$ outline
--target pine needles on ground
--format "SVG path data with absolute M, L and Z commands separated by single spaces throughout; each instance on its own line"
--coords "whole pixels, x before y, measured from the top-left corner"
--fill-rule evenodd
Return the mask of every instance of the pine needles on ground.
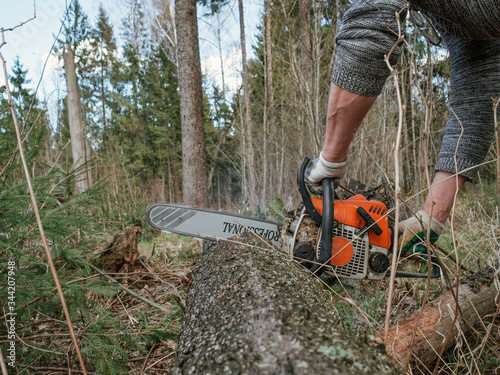
M 133 364 L 142 365 L 143 361 L 132 361 L 133 358 L 145 358 L 153 346 L 159 351 L 154 356 L 167 356 L 172 359 L 173 343 L 180 329 L 183 313 L 175 298 L 165 294 L 153 298 L 169 307 L 171 314 L 141 308 L 137 301 L 130 297 L 123 295 L 122 290 L 96 275 L 80 259 L 92 256 L 92 249 L 107 238 L 107 233 L 101 233 L 102 222 L 106 220 L 100 209 L 105 181 L 98 182 L 82 193 L 77 193 L 71 188 L 86 167 L 68 171 L 55 166 L 33 178 L 33 183 L 39 205 L 42 220 L 72 319 L 89 371 L 101 374 L 119 374 L 130 373 Z M 15 150 L 2 148 L 3 153 L 0 157 L 0 239 L 0 303 L 2 322 L 15 316 L 15 336 L 11 336 L 7 324 L 0 324 L 0 347 L 5 354 L 12 340 L 15 344 L 15 363 L 19 371 L 23 369 L 60 368 L 78 368 L 59 299 L 55 290 L 54 282 L 46 261 L 25 181 L 14 176 L 16 169 L 20 167 Z M 135 276 L 123 275 L 130 285 L 138 284 L 148 297 L 163 290 L 148 292 L 148 285 L 155 285 L 159 282 L 145 271 L 141 271 Z M 32 164 L 37 153 L 28 153 Z M 9 309 L 8 301 L 14 302 L 11 315 Z

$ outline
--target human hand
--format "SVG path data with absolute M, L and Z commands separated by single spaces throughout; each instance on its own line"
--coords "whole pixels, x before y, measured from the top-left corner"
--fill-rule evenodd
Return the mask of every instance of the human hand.
M 426 248 L 427 231 L 430 226 L 430 243 L 434 244 L 444 229 L 444 225 L 434 219 L 431 220 L 430 216 L 424 211 L 420 210 L 412 217 L 399 223 L 399 230 L 400 234 L 398 247 L 401 253 L 416 254 L 420 257 L 426 260 L 427 258 L 427 246 Z
M 326 178 L 337 178 L 341 179 L 345 174 L 345 168 L 347 163 L 347 159 L 343 162 L 339 163 L 334 163 L 326 161 L 323 157 L 321 152 L 320 157 L 315 159 L 310 163 L 306 169 L 305 173 L 305 177 L 306 183 L 310 191 L 317 194 L 322 194 L 322 190 L 321 181 Z

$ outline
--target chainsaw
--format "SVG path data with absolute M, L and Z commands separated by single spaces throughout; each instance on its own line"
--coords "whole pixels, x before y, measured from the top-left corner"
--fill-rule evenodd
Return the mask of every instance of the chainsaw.
M 392 229 L 389 225 L 387 216 L 388 210 L 384 203 L 368 200 L 362 195 L 355 195 L 345 200 L 339 200 L 335 190 L 339 185 L 339 180 L 329 178 L 322 180 L 323 198 L 312 198 L 305 184 L 305 171 L 311 160 L 305 157 L 298 171 L 297 182 L 302 201 L 298 208 L 288 213 L 283 223 L 279 223 L 221 211 L 175 204 L 157 203 L 150 206 L 147 210 L 146 216 L 151 227 L 169 233 L 174 233 L 211 241 L 226 239 L 249 230 L 297 260 L 305 267 L 317 275 L 324 272 L 339 277 L 357 279 L 379 280 L 385 277 L 390 266 L 389 256 L 392 248 Z M 431 278 L 438 278 L 442 275 L 440 265 L 435 257 L 431 256 Z M 396 277 L 426 278 L 429 274 L 397 271 Z

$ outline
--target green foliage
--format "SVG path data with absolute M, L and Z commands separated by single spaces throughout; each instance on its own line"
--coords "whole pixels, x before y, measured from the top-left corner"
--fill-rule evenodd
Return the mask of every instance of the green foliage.
M 229 0 L 198 0 L 199 4 L 200 4 L 209 9 L 209 13 L 207 14 L 213 15 L 219 12 L 221 7 L 227 5 L 228 1 Z
M 268 204 L 266 206 L 269 215 L 279 222 L 283 222 L 285 219 L 287 215 L 287 211 L 284 205 L 279 197 L 275 197 L 270 199 Z
M 44 146 L 43 143 L 48 136 L 47 131 L 47 119 L 45 110 L 42 109 L 39 101 L 35 98 L 27 88 L 30 82 L 27 78 L 28 71 L 24 69 L 22 64 L 18 58 L 15 58 L 12 73 L 9 78 L 14 109 L 22 135 L 27 141 L 25 151 L 29 157 L 33 158 L 35 154 L 39 154 Z M 17 151 L 17 142 L 13 119 L 5 90 L 0 93 L 0 171 L 5 165 L 6 169 L 3 174 L 4 178 L 17 178 L 9 173 L 12 169 L 9 160 L 16 157 Z
M 16 318 L 16 332 L 29 346 L 16 342 L 16 359 L 18 363 L 31 363 L 42 360 L 48 363 L 66 363 L 66 357 L 58 354 L 59 350 L 43 351 L 36 349 L 44 347 L 31 337 L 44 332 L 37 322 L 47 320 L 55 325 L 57 329 L 65 330 L 64 318 L 59 297 L 55 290 L 53 277 L 49 270 L 27 187 L 27 182 L 19 177 L 22 167 L 19 159 L 14 152 L 15 146 L 4 143 L 0 159 L 2 184 L 0 185 L 0 298 L 2 311 L 8 311 L 8 282 L 15 285 L 14 297 Z M 95 232 L 94 224 L 100 218 L 88 209 L 102 199 L 103 183 L 97 183 L 81 194 L 76 194 L 71 187 L 80 176 L 83 169 L 65 170 L 57 166 L 31 179 L 40 211 L 45 234 L 48 239 L 72 320 L 82 328 L 87 325 L 86 333 L 99 332 L 101 336 L 88 336 L 88 347 L 84 347 L 84 351 L 95 360 L 96 368 L 103 369 L 100 373 L 119 374 L 126 370 L 126 352 L 115 338 L 103 335 L 103 327 L 107 327 L 113 321 L 103 317 L 95 321 L 94 301 L 88 298 L 89 291 L 106 297 L 116 294 L 118 289 L 100 280 L 85 280 L 89 273 L 77 259 L 90 249 L 86 235 Z M 32 165 L 39 156 L 44 130 L 35 127 L 26 143 L 28 165 Z M 1 324 L 0 335 L 6 337 L 6 326 Z M 48 336 L 48 340 L 57 347 L 56 339 Z
M 67 12 L 64 16 L 62 21 L 64 25 L 61 38 L 57 42 L 56 51 L 59 52 L 70 44 L 72 49 L 76 52 L 81 45 L 85 42 L 89 35 L 89 24 L 87 15 L 84 13 L 78 0 L 74 0 L 70 2 Z

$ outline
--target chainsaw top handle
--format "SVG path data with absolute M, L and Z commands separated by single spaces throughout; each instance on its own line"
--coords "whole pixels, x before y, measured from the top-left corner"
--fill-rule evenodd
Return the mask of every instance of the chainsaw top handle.
M 321 225 L 322 230 L 321 239 L 321 247 L 319 257 L 316 262 L 310 269 L 310 271 L 319 275 L 326 269 L 322 266 L 326 264 L 331 260 L 332 254 L 333 224 L 334 226 L 334 209 L 335 187 L 339 185 L 339 178 L 326 178 L 322 180 L 323 196 L 323 216 L 316 210 L 312 202 L 311 198 L 305 185 L 305 171 L 311 160 L 307 155 L 303 160 L 299 169 L 297 180 L 301 196 L 308 215 L 316 222 Z

